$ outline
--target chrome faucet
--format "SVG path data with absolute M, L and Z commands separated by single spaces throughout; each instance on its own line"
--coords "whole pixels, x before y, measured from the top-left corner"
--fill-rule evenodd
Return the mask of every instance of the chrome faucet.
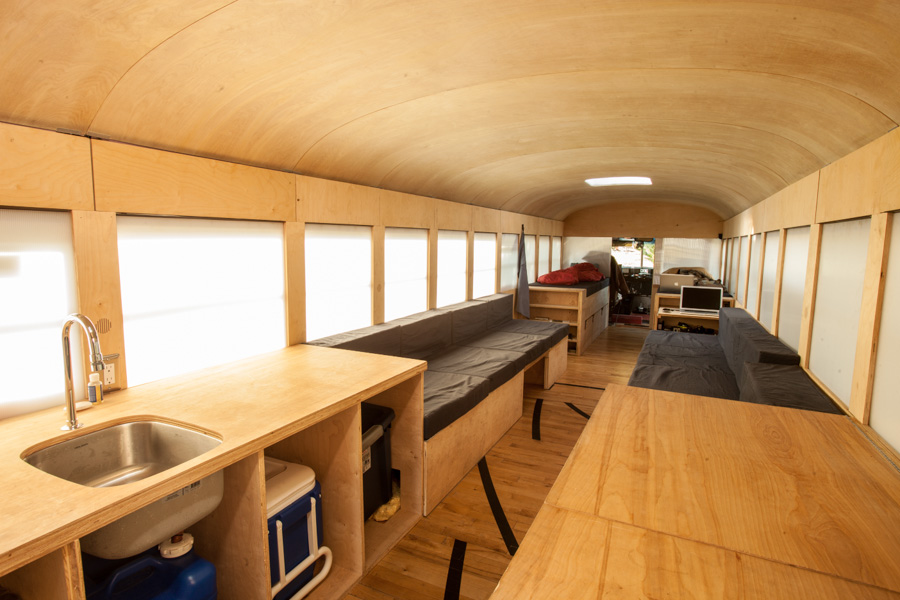
M 74 393 L 72 381 L 72 366 L 69 333 L 72 324 L 76 322 L 83 328 L 88 339 L 92 372 L 100 372 L 104 370 L 103 356 L 100 347 L 98 334 L 94 325 L 88 317 L 75 313 L 68 316 L 63 324 L 62 333 L 62 339 L 66 395 L 67 420 L 65 425 L 60 428 L 64 431 L 75 430 L 83 425 L 77 421 L 75 408 Z

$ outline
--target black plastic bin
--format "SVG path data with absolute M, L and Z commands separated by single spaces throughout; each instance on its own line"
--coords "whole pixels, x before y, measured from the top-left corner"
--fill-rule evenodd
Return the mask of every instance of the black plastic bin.
M 382 505 L 389 501 L 392 495 L 391 472 L 390 428 L 394 417 L 394 411 L 390 408 L 363 402 L 361 408 L 363 471 L 364 512 L 366 520 Z

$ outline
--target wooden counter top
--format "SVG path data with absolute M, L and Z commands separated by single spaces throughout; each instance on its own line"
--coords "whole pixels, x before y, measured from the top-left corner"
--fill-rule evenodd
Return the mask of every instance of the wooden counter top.
M 424 371 L 426 362 L 303 345 L 297 345 L 257 357 L 134 387 L 107 395 L 103 404 L 77 414 L 84 427 L 76 432 L 60 432 L 64 419 L 63 406 L 0 421 L 0 538 L 0 576 L 7 573 L 106 524 L 360 402 Z M 27 449 L 68 439 L 108 425 L 144 416 L 183 423 L 219 435 L 224 441 L 219 447 L 183 464 L 139 482 L 108 488 L 89 488 L 51 476 L 25 463 L 20 456 Z
M 834 598 L 855 597 L 900 597 L 900 532 L 900 475 L 848 417 L 613 385 L 605 392 L 492 599 L 539 598 L 552 591 L 556 596 L 569 577 L 574 588 L 571 598 L 680 597 L 689 591 L 700 597 Z

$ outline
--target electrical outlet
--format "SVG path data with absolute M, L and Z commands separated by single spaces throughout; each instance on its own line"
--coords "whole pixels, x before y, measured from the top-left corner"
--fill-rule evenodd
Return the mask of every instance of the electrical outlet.
M 115 384 L 115 363 L 110 361 L 105 363 L 103 377 L 103 385 L 107 385 L 107 386 Z

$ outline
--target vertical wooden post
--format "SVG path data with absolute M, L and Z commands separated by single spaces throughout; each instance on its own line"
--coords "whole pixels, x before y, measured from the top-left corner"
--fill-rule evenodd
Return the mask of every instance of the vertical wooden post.
M 373 279 L 372 316 L 372 324 L 379 324 L 384 322 L 385 314 L 385 226 L 381 224 L 372 227 L 372 275 Z
M 779 234 L 779 244 L 778 255 L 776 261 L 776 273 L 775 286 L 773 294 L 772 321 L 772 326 L 771 331 L 772 335 L 778 336 L 779 328 L 779 321 L 781 298 L 783 286 L 782 283 L 784 269 L 785 249 L 787 234 L 787 229 L 780 229 Z
M 766 244 L 767 240 L 767 236 L 765 232 L 761 232 L 760 235 L 758 258 L 756 280 L 757 282 L 755 298 L 755 307 L 753 313 L 754 318 L 759 319 L 761 312 L 761 305 L 763 281 Z M 752 253 L 752 235 L 751 237 L 751 255 Z
M 876 356 L 879 336 L 887 261 L 892 231 L 893 216 L 890 212 L 872 215 L 862 297 L 859 319 L 859 325 L 849 408 L 854 417 L 861 423 L 867 425 L 869 421 L 874 380 Z
M 473 297 L 474 281 L 474 245 L 475 233 L 473 229 L 468 229 L 467 234 L 466 265 L 466 294 L 465 299 L 470 301 Z
M 286 342 L 288 346 L 302 343 L 306 341 L 305 263 L 305 222 L 284 222 L 284 246 L 286 313 Z
M 92 320 L 98 330 L 101 349 L 105 355 L 119 354 L 118 358 L 114 359 L 116 382 L 110 386 L 104 386 L 104 390 L 123 389 L 127 386 L 127 373 L 124 340 L 122 303 L 120 285 L 117 239 L 116 214 L 111 212 L 72 211 L 73 236 L 78 302 L 80 312 Z M 85 359 L 86 371 L 90 370 Z
M 428 234 L 428 266 L 427 271 L 428 289 L 427 308 L 432 309 L 436 308 L 437 296 L 437 286 L 438 268 L 437 264 L 438 234 L 438 229 L 435 227 L 430 227 Z

